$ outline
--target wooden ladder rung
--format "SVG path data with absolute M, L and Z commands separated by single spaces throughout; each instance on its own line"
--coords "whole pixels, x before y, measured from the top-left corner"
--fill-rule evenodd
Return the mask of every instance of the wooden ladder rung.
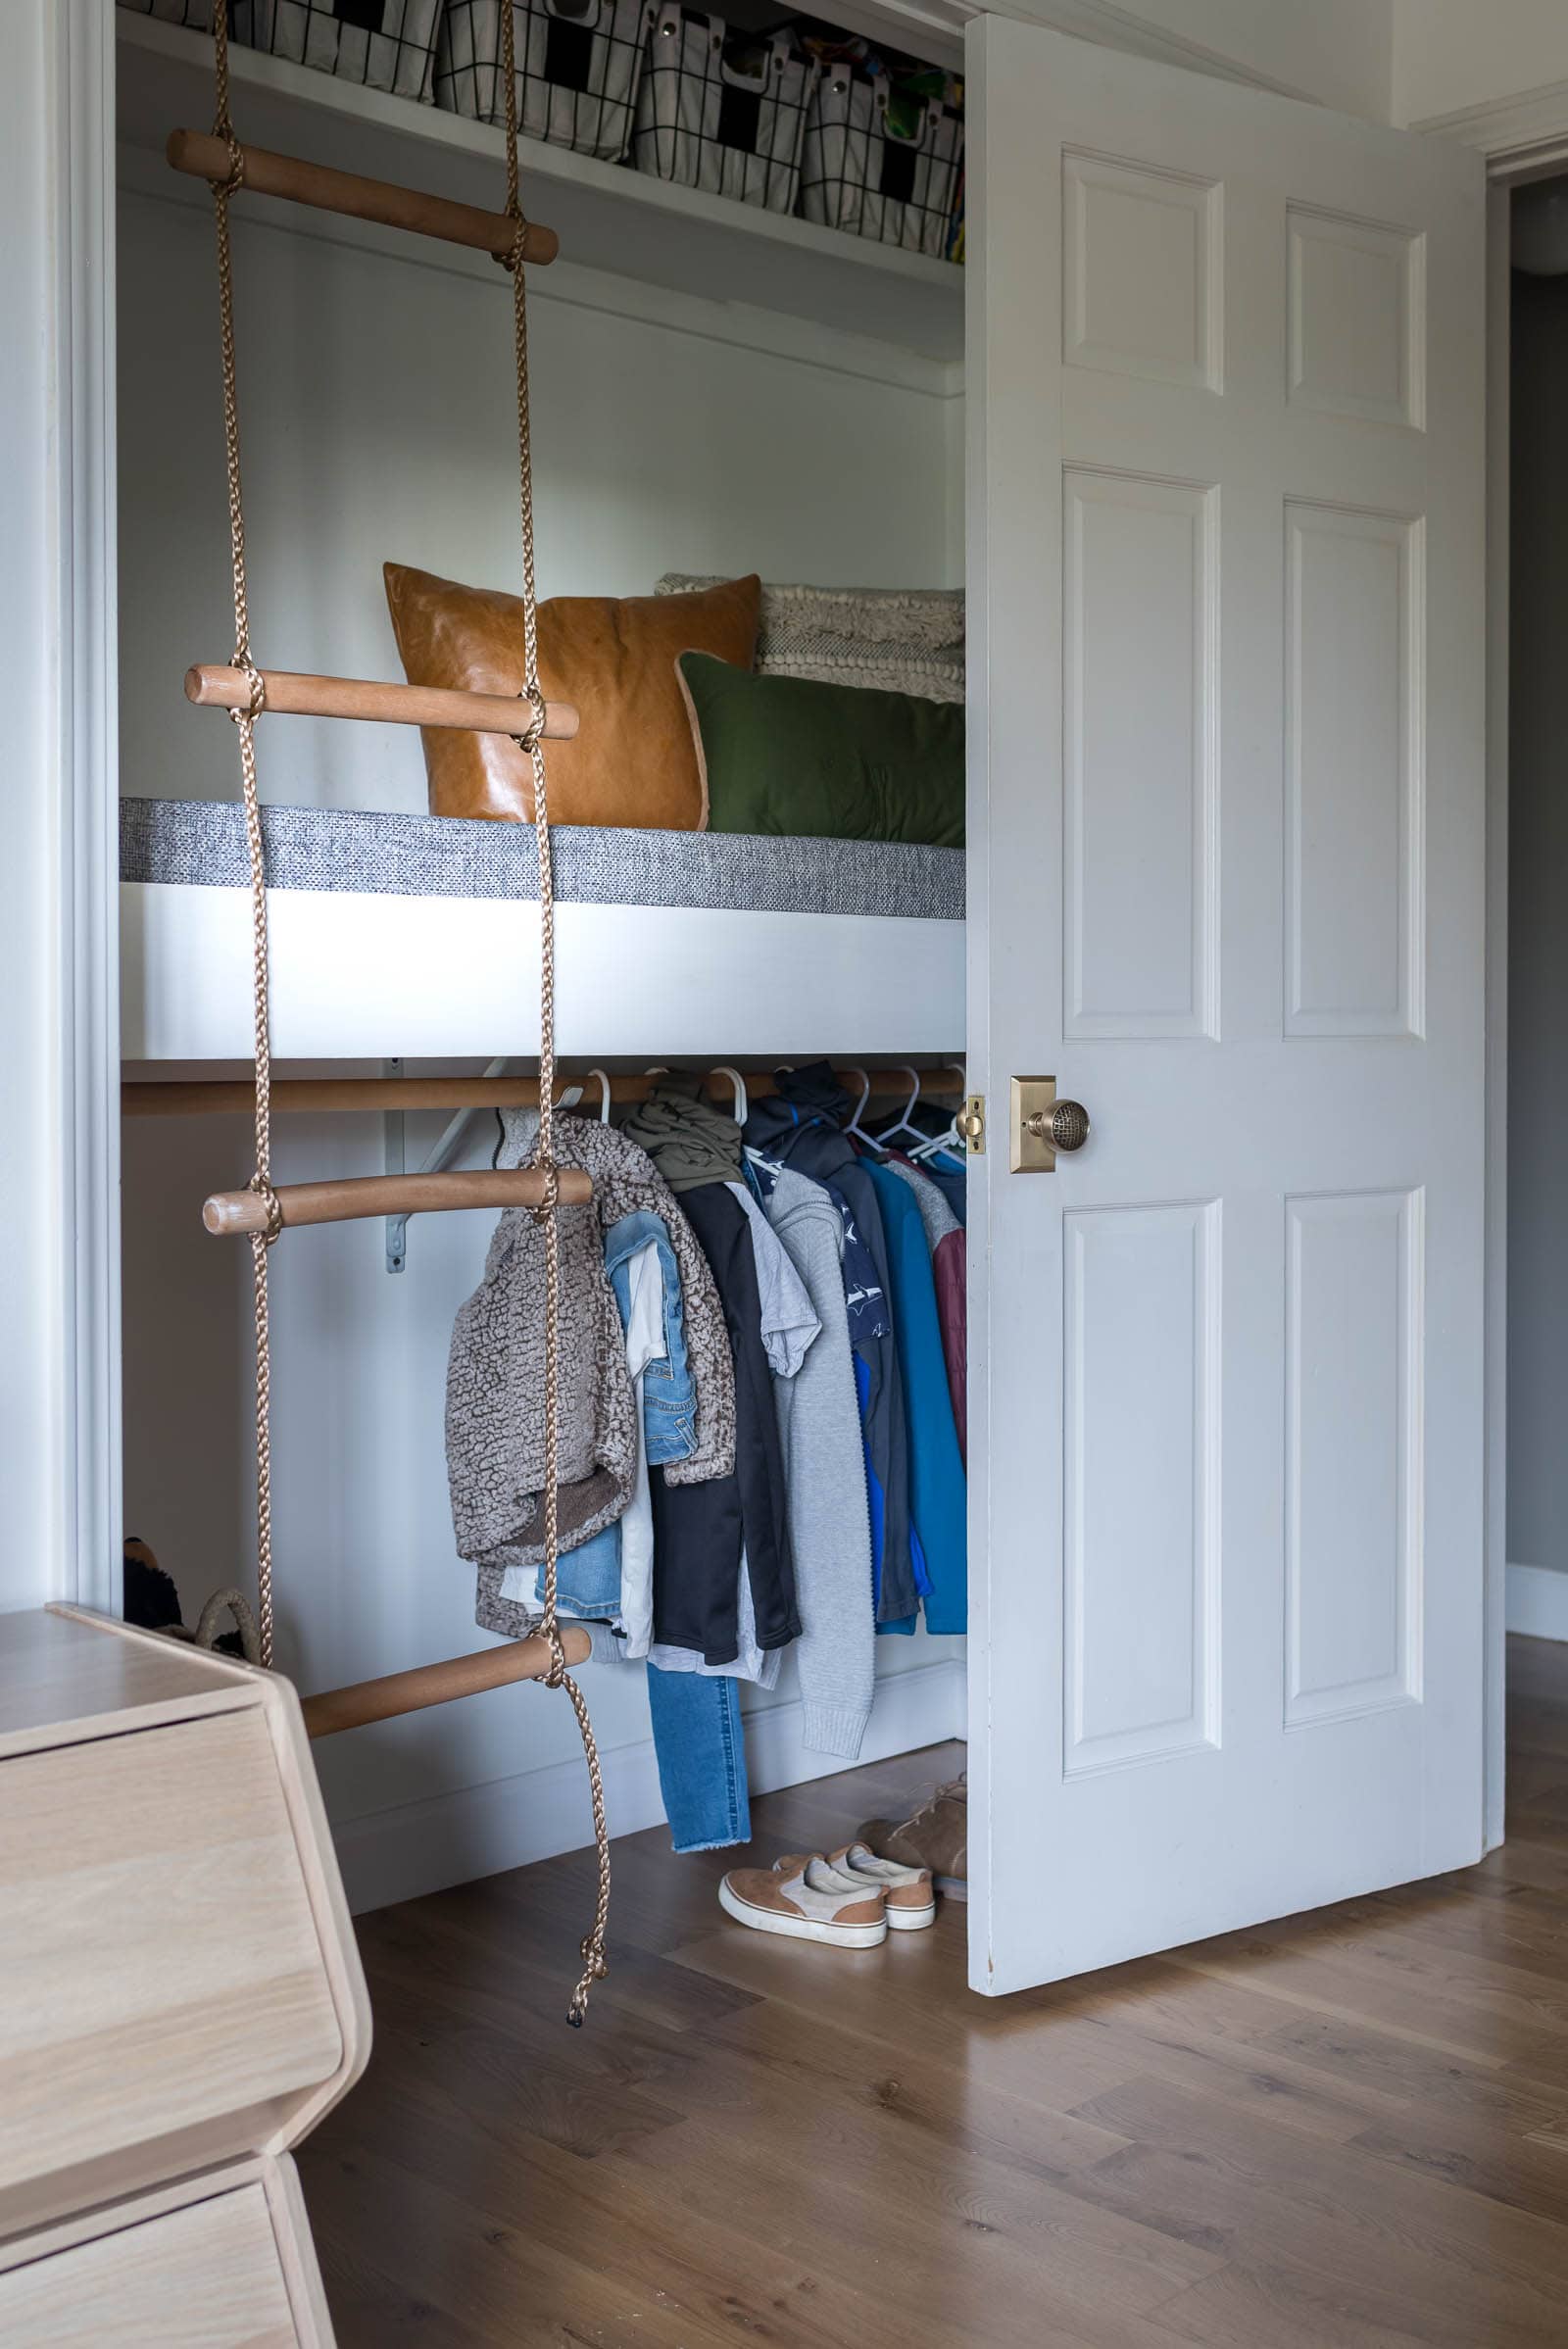
M 540 1636 L 326 1691 L 301 1700 L 307 1734 L 316 1738 L 404 1714 L 490 1688 L 547 1676 L 553 1662 L 549 1643 Z M 591 1652 L 590 1635 L 578 1624 L 562 1622 L 557 1629 L 567 1667 L 586 1662 Z
M 243 149 L 243 186 L 252 192 L 429 236 L 501 257 L 512 253 L 517 225 L 510 216 L 247 145 Z M 232 161 L 226 142 L 209 133 L 180 127 L 170 135 L 165 153 L 172 169 L 215 183 L 228 180 Z M 523 259 L 530 266 L 548 265 L 558 256 L 559 236 L 549 228 L 530 221 L 524 231 Z
M 527 729 L 531 710 L 520 698 L 262 669 L 266 712 L 398 723 L 520 737 Z M 243 710 L 250 705 L 250 682 L 246 671 L 223 664 L 195 664 L 185 672 L 185 697 L 197 707 Z M 567 703 L 546 702 L 544 738 L 563 741 L 574 739 L 579 728 L 577 708 Z
M 539 1206 L 545 1202 L 545 1176 L 533 1168 L 394 1174 L 278 1187 L 275 1192 L 284 1228 L 466 1208 Z M 247 1189 L 211 1195 L 201 1212 L 208 1232 L 220 1236 L 256 1234 L 268 1229 L 268 1207 L 260 1193 Z M 592 1200 L 591 1177 L 578 1169 L 564 1168 L 558 1174 L 560 1203 L 567 1206 Z

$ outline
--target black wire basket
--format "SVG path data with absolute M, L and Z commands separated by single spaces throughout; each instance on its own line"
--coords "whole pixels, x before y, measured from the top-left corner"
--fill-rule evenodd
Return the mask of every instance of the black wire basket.
M 211 31 L 213 15 L 213 0 L 117 0 L 117 4 L 128 12 L 150 17 L 158 21 L 204 31 Z M 240 37 L 236 26 L 235 37 Z
M 427 103 L 431 102 L 438 28 L 442 20 L 444 0 L 237 0 L 230 13 L 236 41 L 333 74 L 337 78 Z M 186 0 L 189 20 L 211 24 L 212 0 Z
M 517 122 L 523 135 L 612 161 L 621 161 L 628 151 L 653 12 L 652 0 L 514 0 Z M 502 0 L 447 0 L 435 65 L 435 104 L 450 111 L 495 124 L 505 122 L 505 93 L 500 71 Z
M 910 84 L 882 71 L 845 63 L 826 66 L 807 117 L 802 158 L 800 211 L 806 219 L 882 243 L 938 258 L 951 257 L 955 249 L 955 219 L 963 162 L 963 115 L 954 77 L 922 73 Z
M 763 36 L 730 31 L 722 19 L 684 8 L 675 0 L 659 0 L 650 36 L 649 58 L 638 100 L 632 154 L 637 171 L 780 213 L 792 213 L 796 205 L 805 126 L 820 70 L 786 29 Z

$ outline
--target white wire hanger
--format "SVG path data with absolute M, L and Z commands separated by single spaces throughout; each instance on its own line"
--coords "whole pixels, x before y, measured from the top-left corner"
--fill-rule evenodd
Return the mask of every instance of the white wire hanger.
M 738 1069 L 728 1064 L 717 1064 L 710 1071 L 710 1075 L 726 1077 L 730 1080 L 734 1090 L 733 1117 L 736 1123 L 744 1129 L 749 1116 L 749 1100 L 744 1078 Z
M 851 1064 L 852 1072 L 861 1079 L 861 1090 L 854 1110 L 842 1129 L 846 1136 L 852 1136 L 867 1145 L 880 1154 L 886 1155 L 885 1144 L 863 1127 L 859 1121 L 867 1105 L 870 1095 L 871 1081 L 867 1071 Z
M 923 1130 L 912 1124 L 912 1111 L 920 1097 L 922 1082 L 920 1072 L 906 1063 L 904 1070 L 911 1081 L 911 1090 L 901 1116 L 891 1125 L 883 1129 L 878 1147 L 885 1150 L 895 1138 L 906 1134 L 921 1142 L 927 1139 Z
M 947 1128 L 936 1136 L 924 1139 L 909 1150 L 908 1155 L 917 1162 L 945 1152 L 961 1158 L 964 1153 L 964 1143 L 957 1126 L 956 1109 Z M 949 1062 L 945 1067 L 957 1073 L 962 1081 L 967 1079 L 965 1064 Z

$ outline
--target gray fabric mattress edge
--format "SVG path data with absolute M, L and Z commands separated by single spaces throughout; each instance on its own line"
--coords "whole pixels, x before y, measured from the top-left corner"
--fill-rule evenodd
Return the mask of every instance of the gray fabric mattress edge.
M 961 920 L 965 909 L 965 852 L 908 844 L 561 826 L 553 834 L 555 893 L 563 901 L 642 906 Z M 538 896 L 533 833 L 522 825 L 423 815 L 274 806 L 263 809 L 268 883 L 271 888 L 375 894 L 532 900 Z M 120 804 L 121 880 L 145 883 L 245 887 L 249 877 L 243 809 L 239 803 L 125 798 Z

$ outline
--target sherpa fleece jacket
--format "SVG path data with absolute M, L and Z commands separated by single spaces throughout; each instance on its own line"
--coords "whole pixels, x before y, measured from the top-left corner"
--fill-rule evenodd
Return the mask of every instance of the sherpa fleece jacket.
M 680 1276 L 686 1340 L 696 1402 L 696 1449 L 665 1471 L 671 1483 L 700 1483 L 734 1471 L 736 1436 L 734 1373 L 725 1320 L 710 1267 L 683 1212 L 644 1151 L 607 1124 L 557 1114 L 554 1149 L 559 1165 L 586 1170 L 595 1185 L 592 1203 L 560 1208 L 561 1299 L 558 1396 L 558 1504 L 562 1546 L 574 1546 L 619 1517 L 628 1502 L 636 1464 L 635 1406 L 619 1314 L 604 1266 L 604 1233 L 623 1216 L 642 1209 L 660 1217 L 667 1229 Z M 480 1286 L 459 1310 L 449 1352 L 446 1434 L 450 1493 L 459 1554 L 487 1567 L 533 1566 L 543 1559 L 545 1228 L 528 1209 L 509 1209 L 497 1224 Z M 530 1162 L 538 1135 L 535 1111 L 509 1112 L 498 1164 L 512 1168 Z
M 785 1465 L 788 1517 L 802 1632 L 796 1650 L 804 1704 L 803 1737 L 807 1749 L 857 1759 L 872 1705 L 875 1644 L 866 1481 L 842 1276 L 844 1223 L 822 1186 L 787 1168 L 780 1171 L 764 1205 L 770 1223 L 806 1289 L 821 1327 L 793 1377 L 774 1377 L 773 1390 Z

